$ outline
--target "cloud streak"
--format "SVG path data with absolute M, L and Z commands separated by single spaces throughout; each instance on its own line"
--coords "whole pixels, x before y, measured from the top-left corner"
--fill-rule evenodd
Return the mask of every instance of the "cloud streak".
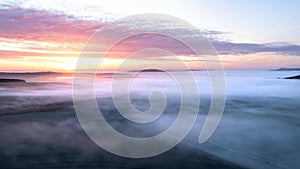
M 83 44 L 92 34 L 106 23 L 100 22 L 95 22 L 79 20 L 75 17 L 62 14 L 54 14 L 44 10 L 40 10 L 19 8 L 10 7 L 8 8 L 0 9 L 0 20 L 1 28 L 0 34 L 2 43 L 13 43 L 15 48 L 25 48 L 33 50 L 41 50 L 47 48 L 47 50 L 67 49 L 74 50 L 80 50 Z M 250 54 L 264 52 L 272 52 L 287 55 L 293 55 L 300 56 L 300 46 L 291 44 L 266 44 L 244 43 L 235 43 L 228 41 L 221 40 L 227 34 L 226 32 L 207 30 L 202 30 L 203 35 L 210 39 L 218 54 L 225 55 L 237 55 Z M 152 43 L 155 47 L 176 48 L 178 54 L 185 55 L 192 55 L 184 48 L 179 48 L 177 43 L 173 40 L 167 39 L 161 35 L 161 39 L 157 36 L 154 38 L 150 36 L 150 41 L 144 36 L 136 38 L 132 38 L 132 41 L 127 43 L 126 48 L 139 45 L 147 44 L 148 47 Z M 169 27 L 167 31 L 171 31 L 182 36 L 189 34 L 198 32 L 198 30 L 176 29 Z M 16 51 L 19 52 L 27 52 L 25 51 Z M 157 42 L 161 42 L 160 46 Z M 148 26 L 151 28 L 152 24 Z M 47 44 L 46 42 L 52 42 Z M 21 42 L 23 44 L 19 46 Z
M 70 57 L 74 58 L 79 55 L 86 42 L 93 33 L 107 23 L 102 21 L 95 21 L 78 19 L 72 15 L 45 10 L 41 10 L 30 8 L 22 8 L 17 6 L 3 5 L 0 8 L 0 62 L 7 63 L 4 59 L 11 59 L 16 64 L 26 62 L 21 59 L 37 57 L 39 60 L 42 56 L 46 58 L 45 62 L 36 64 L 42 64 L 47 63 L 47 58 L 51 62 L 54 62 L 48 58 L 55 57 Z M 228 40 L 228 32 L 209 30 L 204 29 L 200 30 L 174 26 L 176 23 L 162 20 L 164 26 L 160 29 L 153 23 L 145 21 L 144 24 L 148 26 L 153 32 L 158 29 L 171 32 L 177 35 L 192 39 L 198 36 L 203 36 L 209 40 L 215 48 L 217 54 L 227 56 L 234 56 L 254 54 L 267 53 L 273 53 L 277 55 L 300 56 L 300 45 L 284 43 L 271 43 L 267 44 L 251 43 L 235 43 Z M 109 56 L 113 59 L 118 59 L 126 57 L 129 53 L 148 48 L 158 48 L 170 51 L 187 61 L 194 62 L 194 53 L 180 42 L 168 37 L 162 35 L 146 34 L 139 36 L 134 36 L 120 43 L 113 48 L 113 54 Z M 151 54 L 145 55 L 140 60 L 150 60 L 154 58 Z M 160 57 L 161 61 L 172 61 L 169 55 Z M 203 56 L 212 52 L 206 51 L 203 47 Z M 100 49 L 95 52 L 103 52 Z M 131 22 L 139 22 L 134 20 Z M 111 36 L 114 36 L 112 32 Z M 199 32 L 203 33 L 200 35 Z M 96 45 L 101 46 L 101 44 Z
M 266 52 L 277 53 L 283 55 L 289 55 L 300 56 L 300 46 L 298 45 L 291 44 L 285 43 L 274 43 L 264 44 L 244 43 L 235 43 L 223 41 L 213 41 L 212 43 L 216 49 L 217 53 L 223 55 L 242 55 L 258 53 Z
M 72 16 L 68 16 L 63 14 L 54 14 L 47 11 L 30 9 L 18 8 L 11 7 L 4 9 L 0 9 L 0 20 L 1 28 L 0 35 L 2 38 L 17 39 L 36 41 L 51 41 L 58 42 L 56 41 L 69 42 L 84 42 L 93 32 L 101 27 L 104 23 L 95 22 L 83 21 L 78 20 Z

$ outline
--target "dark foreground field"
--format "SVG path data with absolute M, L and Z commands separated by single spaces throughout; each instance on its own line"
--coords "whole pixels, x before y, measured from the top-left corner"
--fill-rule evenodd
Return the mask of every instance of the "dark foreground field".
M 62 103 L 50 104 L 49 110 L 41 109 L 37 106 L 32 106 L 31 111 L 25 104 L 23 111 L 12 112 L 4 114 L 3 111 L 13 110 L 10 108 L 2 109 L 2 114 L 0 118 L 0 168 L 79 168 L 148 168 L 183 168 L 224 169 L 241 168 L 236 165 L 216 157 L 180 144 L 173 149 L 161 155 L 149 158 L 141 159 L 132 159 L 115 156 L 103 150 L 90 140 L 81 128 L 71 103 L 63 101 L 65 108 L 60 107 Z M 6 100 L 12 103 L 13 97 L 1 97 L 3 101 Z M 36 98 L 28 97 L 28 103 L 32 98 L 36 103 Z M 47 97 L 47 102 L 51 102 L 51 98 Z M 41 104 L 45 98 L 42 97 L 40 103 Z M 118 124 L 115 123 L 115 128 L 118 128 Z M 14 110 L 21 109 L 22 106 Z

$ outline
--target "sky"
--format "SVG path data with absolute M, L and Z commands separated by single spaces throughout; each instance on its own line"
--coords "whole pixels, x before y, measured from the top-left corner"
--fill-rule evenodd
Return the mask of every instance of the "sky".
M 171 15 L 187 21 L 203 31 L 215 48 L 221 63 L 225 69 L 270 69 L 282 67 L 300 67 L 300 13 L 299 9 L 300 1 L 286 0 L 261 1 L 257 0 L 249 1 L 234 0 L 230 1 L 222 0 L 217 1 L 191 0 L 131 0 L 125 1 L 103 0 L 87 0 L 83 1 L 73 0 L 50 0 L 46 1 L 32 0 L 1 0 L 0 5 L 0 71 L 72 71 L 76 65 L 77 59 L 86 42 L 94 33 L 105 25 L 121 18 L 132 15 L 146 13 L 158 13 Z M 118 57 L 107 58 L 103 67 L 108 70 L 124 61 Z M 193 68 L 198 68 L 191 57 L 186 57 L 190 54 L 180 51 L 180 57 Z M 149 62 L 149 58 L 143 56 L 134 61 L 138 63 Z M 162 44 L 170 49 L 179 47 L 168 41 Z M 140 45 L 147 41 L 147 36 L 137 41 Z M 158 38 L 153 44 L 162 41 Z M 127 48 L 122 48 L 120 52 L 124 52 Z M 169 60 L 164 58 L 164 62 L 172 62 Z

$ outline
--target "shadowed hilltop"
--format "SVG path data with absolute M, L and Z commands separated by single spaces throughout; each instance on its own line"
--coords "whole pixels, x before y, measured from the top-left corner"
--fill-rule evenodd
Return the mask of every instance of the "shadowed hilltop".
M 0 81 L 0 83 L 17 83 L 15 82 L 20 83 L 26 83 L 26 81 L 22 79 L 15 79 L 1 78 Z
M 280 68 L 278 69 L 274 69 L 270 71 L 300 71 L 300 68 Z
M 285 77 L 284 79 L 300 79 L 300 75 L 296 75 L 296 76 Z

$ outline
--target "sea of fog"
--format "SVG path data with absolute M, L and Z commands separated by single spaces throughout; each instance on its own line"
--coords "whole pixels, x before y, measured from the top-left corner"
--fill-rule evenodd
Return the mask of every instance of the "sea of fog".
M 79 88 L 83 93 L 87 89 L 94 87 L 99 107 L 106 119 L 115 130 L 132 137 L 147 137 L 156 135 L 170 127 L 177 116 L 180 106 L 181 93 L 191 94 L 196 91 L 181 90 L 180 85 L 190 86 L 195 80 L 199 90 L 200 102 L 198 117 L 192 130 L 180 144 L 170 151 L 159 156 L 136 161 L 129 159 L 118 157 L 104 151 L 98 147 L 86 136 L 79 123 L 74 110 L 72 97 L 73 89 L 73 78 L 71 74 L 55 73 L 1 73 L 0 78 L 13 78 L 24 79 L 27 83 L 0 83 L 0 90 L 1 101 L 0 106 L 0 168 L 27 167 L 31 166 L 56 168 L 60 166 L 70 168 L 82 167 L 87 168 L 99 167 L 106 168 L 163 168 L 167 167 L 176 168 L 242 168 L 284 168 L 296 169 L 299 165 L 300 148 L 298 144 L 300 140 L 300 93 L 298 89 L 300 85 L 300 80 L 282 79 L 289 76 L 299 75 L 300 71 L 227 70 L 225 71 L 226 103 L 222 119 L 216 131 L 207 142 L 199 144 L 198 138 L 210 107 L 212 89 L 210 85 L 210 78 L 206 71 L 193 71 L 194 79 L 187 78 L 182 71 L 174 72 L 179 76 L 175 81 L 168 73 L 160 72 L 140 72 L 131 78 L 132 72 L 126 72 L 116 75 L 107 73 L 103 74 L 99 73 L 95 77 L 95 83 L 83 82 Z M 137 110 L 144 111 L 150 107 L 149 96 L 154 90 L 158 90 L 165 94 L 167 105 L 161 117 L 148 124 L 139 124 L 126 119 L 118 113 L 113 101 L 112 97 L 120 97 L 128 92 L 131 103 Z M 121 93 L 112 92 L 125 85 L 127 90 Z M 125 101 L 117 104 L 129 104 Z M 113 140 L 106 144 L 115 144 Z M 82 77 L 91 75 L 86 73 Z
M 223 72 L 225 73 L 226 92 L 228 96 L 264 96 L 285 97 L 289 98 L 294 97 L 298 97 L 299 93 L 295 89 L 299 84 L 299 80 L 293 80 L 281 79 L 283 78 L 300 74 L 300 71 L 272 71 L 250 70 L 246 70 L 242 71 L 238 70 L 228 70 Z M 26 84 L 1 85 L 0 95 L 46 95 L 44 96 L 53 95 L 72 95 L 72 86 L 73 78 L 72 74 L 54 73 L 48 72 L 50 73 L 24 73 L 26 74 L 18 73 L 0 73 L 0 78 L 17 78 L 27 80 Z M 149 90 L 158 89 L 171 94 L 177 94 L 181 92 L 175 80 L 185 83 L 187 85 L 195 80 L 197 82 L 199 90 L 199 94 L 211 94 L 210 79 L 206 71 L 193 71 L 194 79 L 186 79 L 185 75 L 178 79 L 174 80 L 168 73 L 160 72 L 143 72 L 138 74 L 132 79 L 129 88 L 128 86 L 129 92 L 135 92 L 148 93 Z M 114 75 L 109 73 L 104 74 L 98 73 L 95 78 L 95 92 L 100 95 L 111 94 L 112 76 Z M 128 82 L 129 73 L 124 73 L 113 78 L 117 83 L 121 83 L 124 81 Z M 178 70 L 179 77 L 181 72 Z M 86 75 L 90 77 L 94 75 Z

